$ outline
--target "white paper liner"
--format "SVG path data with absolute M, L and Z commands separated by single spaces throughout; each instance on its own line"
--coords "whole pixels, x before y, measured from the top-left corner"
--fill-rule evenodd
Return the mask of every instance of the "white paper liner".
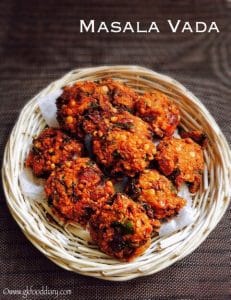
M 59 125 L 56 118 L 57 113 L 56 100 L 62 93 L 64 91 L 61 89 L 59 89 L 46 95 L 45 96 L 41 96 L 38 100 L 38 104 L 42 114 L 48 126 L 53 127 L 59 127 Z
M 184 185 L 183 183 L 179 191 L 178 192 L 178 196 L 185 199 L 187 201 L 186 206 L 187 206 L 191 207 L 192 203 L 192 198 L 188 188 L 187 184 L 184 183 Z
M 180 137 L 178 129 L 176 129 L 173 134 L 173 137 L 180 139 L 182 138 Z
M 24 168 L 19 177 L 19 181 L 23 194 L 29 198 L 33 200 L 42 201 L 46 196 L 45 197 L 44 186 L 44 181 L 43 179 L 39 179 L 34 176 L 30 168 Z

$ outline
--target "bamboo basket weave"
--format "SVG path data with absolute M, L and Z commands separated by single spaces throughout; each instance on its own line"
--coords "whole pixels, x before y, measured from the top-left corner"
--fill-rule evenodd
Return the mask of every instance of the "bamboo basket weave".
M 228 207 L 230 199 L 231 155 L 227 141 L 213 118 L 208 111 L 196 97 L 179 83 L 169 77 L 165 76 L 142 67 L 134 66 L 104 66 L 100 67 L 73 70 L 60 79 L 52 83 L 27 103 L 23 109 L 7 143 L 5 150 L 2 172 L 2 177 L 7 203 L 12 215 L 26 236 L 32 243 L 37 248 L 56 264 L 64 268 L 81 274 L 114 281 L 122 281 L 155 273 L 173 264 L 189 254 L 198 247 L 215 227 L 222 217 Z M 53 222 L 47 216 L 47 210 L 43 201 L 33 201 L 22 194 L 19 182 L 19 176 L 24 166 L 24 161 L 31 145 L 33 136 L 38 134 L 46 125 L 38 106 L 37 99 L 68 84 L 82 80 L 95 80 L 109 77 L 123 81 L 140 93 L 156 89 L 165 93 L 177 103 L 180 108 L 182 119 L 182 126 L 186 129 L 201 129 L 207 133 L 209 140 L 208 145 L 204 151 L 205 163 L 205 169 L 201 188 L 193 197 L 193 206 L 196 212 L 194 223 L 169 236 L 153 238 L 150 248 L 144 254 L 134 261 L 129 263 L 123 263 L 109 257 L 90 244 L 84 236 L 76 231 L 71 230 L 67 224 L 60 224 Z

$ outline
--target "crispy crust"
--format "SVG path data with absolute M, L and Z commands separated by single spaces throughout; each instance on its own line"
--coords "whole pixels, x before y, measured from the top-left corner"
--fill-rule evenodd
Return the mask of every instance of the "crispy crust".
M 75 221 L 85 226 L 89 220 L 92 214 L 96 212 L 114 193 L 114 188 L 112 183 L 110 180 L 106 180 L 97 165 L 88 158 L 79 158 L 78 160 L 52 172 L 45 185 L 45 190 L 49 203 L 54 209 L 60 215 L 65 219 Z
M 135 104 L 138 99 L 138 95 L 133 89 L 129 87 L 125 84 L 121 82 L 112 80 L 113 79 L 106 79 L 108 80 L 103 80 L 99 83 L 104 89 L 107 93 L 109 100 L 112 104 L 114 106 L 118 108 L 127 110 L 133 113 Z
M 47 128 L 41 132 L 39 136 L 33 140 L 33 146 L 27 158 L 25 163 L 27 167 L 31 167 L 35 175 L 41 177 L 46 177 L 58 166 L 62 165 L 64 162 L 74 160 L 78 157 L 83 155 L 83 147 L 82 143 L 76 140 L 71 138 L 60 130 L 52 128 Z
M 96 110 L 87 115 L 83 123 L 83 128 L 85 133 L 100 137 L 106 134 L 109 130 L 116 129 L 120 129 L 124 130 L 141 135 L 145 136 L 151 139 L 151 135 L 150 126 L 140 118 L 131 114 L 127 111 L 123 111 L 115 113 L 96 111 Z
M 93 240 L 99 247 L 104 252 L 111 256 L 124 261 L 130 261 L 144 252 L 150 244 L 151 239 L 152 227 L 149 219 L 145 213 L 142 207 L 123 194 L 116 194 L 111 204 L 105 204 L 102 210 L 93 216 L 90 221 L 90 233 Z
M 63 94 L 57 99 L 56 103 L 58 111 L 57 114 L 57 119 L 61 127 L 65 130 L 71 133 L 76 135 L 81 138 L 83 136 L 82 125 L 83 120 L 85 115 L 92 111 L 96 110 L 109 111 L 116 111 L 112 106 L 108 100 L 108 97 L 103 88 L 94 82 L 85 82 L 77 82 L 72 86 L 68 86 L 64 87 Z
M 162 173 L 171 178 L 178 188 L 180 187 L 183 182 L 190 183 L 190 190 L 192 193 L 197 191 L 201 183 L 201 175 L 203 171 L 204 167 L 204 161 L 202 148 L 194 142 L 189 138 L 182 139 L 178 139 L 171 137 L 173 138 L 164 138 L 159 144 L 157 148 L 157 153 L 155 157 L 158 163 L 160 169 Z
M 148 139 L 144 136 L 140 136 L 134 133 L 129 132 L 124 130 L 117 129 L 113 129 L 105 135 L 100 138 L 93 138 L 93 151 L 99 163 L 103 165 L 107 168 L 111 169 L 113 175 L 121 172 L 129 176 L 135 176 L 135 174 L 145 169 L 153 158 L 156 151 L 155 146 L 152 141 Z
M 160 174 L 157 170 L 151 170 L 149 169 L 140 174 L 138 178 L 137 178 L 131 183 L 130 190 L 131 195 L 138 201 L 142 202 L 147 214 L 154 222 L 154 226 L 158 225 L 155 219 L 161 220 L 172 216 L 178 213 L 181 208 L 186 204 L 185 200 L 177 196 L 177 192 L 171 181 L 164 176 Z
M 154 134 L 159 137 L 170 136 L 174 133 L 174 131 L 178 125 L 180 120 L 180 115 L 178 107 L 164 94 L 158 91 L 155 91 L 151 93 L 147 93 L 142 96 L 141 95 L 135 105 L 136 114 L 140 117 L 145 121 L 149 123 L 151 127 Z
M 71 86 L 64 87 L 63 94 L 58 98 L 56 103 L 58 108 L 57 117 L 60 127 L 81 138 L 84 134 L 82 128 L 82 124 L 85 119 L 85 116 L 89 115 L 92 111 L 112 113 L 116 113 L 118 107 L 133 110 L 135 102 L 138 96 L 131 88 L 121 83 L 109 79 L 98 82 L 78 82 Z
M 207 136 L 205 133 L 199 130 L 186 131 L 181 127 L 179 125 L 179 133 L 182 139 L 183 138 L 191 138 L 191 139 L 202 147 L 204 148 L 207 144 L 208 137 Z

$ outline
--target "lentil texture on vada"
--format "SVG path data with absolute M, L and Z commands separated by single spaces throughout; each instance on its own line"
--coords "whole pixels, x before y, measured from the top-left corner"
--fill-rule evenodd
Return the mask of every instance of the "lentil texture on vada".
M 80 142 L 72 138 L 60 130 L 52 128 L 46 128 L 40 133 L 38 137 L 33 139 L 33 144 L 25 163 L 27 167 L 31 167 L 35 175 L 41 177 L 45 177 L 49 176 L 52 171 L 57 167 L 61 166 L 65 161 L 72 161 L 83 155 L 83 144 Z
M 132 180 L 130 188 L 130 193 L 133 198 L 141 202 L 146 211 L 147 215 L 154 221 L 154 226 L 158 225 L 158 221 L 157 223 L 156 220 L 162 220 L 172 216 L 176 215 L 179 211 L 186 203 L 186 201 L 180 197 L 177 196 L 177 190 L 169 179 L 162 175 L 156 170 L 147 169 L 139 174 L 138 178 Z
M 135 107 L 136 114 L 148 123 L 149 123 L 154 134 L 158 137 L 171 136 L 178 125 L 180 120 L 180 113 L 178 107 L 164 94 L 158 91 L 153 91 L 153 92 L 145 94 L 139 97 L 138 101 L 136 102 Z
M 80 158 L 73 163 L 69 163 L 51 173 L 45 185 L 45 191 L 48 198 L 48 202 L 50 205 L 59 216 L 67 220 L 75 221 L 84 226 L 87 224 L 92 214 L 102 207 L 102 206 L 114 193 L 114 188 L 112 182 L 105 178 L 103 174 L 96 164 L 88 158 Z
M 94 242 L 99 246 L 100 250 L 111 256 L 124 261 L 130 261 L 144 252 L 149 246 L 151 241 L 152 227 L 150 221 L 141 205 L 136 203 L 125 195 L 121 194 L 116 194 L 112 200 L 114 200 L 103 206 L 103 207 L 97 214 L 93 215 L 90 221 L 90 233 Z
M 189 184 L 190 191 L 193 193 L 199 189 L 201 183 L 204 166 L 204 160 L 202 148 L 190 138 L 179 139 L 173 137 L 169 138 L 164 138 L 159 144 L 157 148 L 157 153 L 155 157 L 156 160 L 162 173 L 172 179 L 175 184 L 179 188 L 184 182 Z

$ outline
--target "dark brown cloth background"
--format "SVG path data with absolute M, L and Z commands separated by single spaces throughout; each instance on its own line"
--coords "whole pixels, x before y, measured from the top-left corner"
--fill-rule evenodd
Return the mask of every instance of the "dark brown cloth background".
M 231 72 L 230 65 L 231 49 L 229 24 L 231 17 L 231 3 L 223 1 L 141 1 L 135 0 L 103 1 L 59 1 L 51 0 L 43 1 L 27 0 L 17 1 L 9 0 L 0 2 L 0 121 L 0 149 L 2 157 L 6 141 L 22 107 L 29 99 L 52 81 L 74 68 L 110 64 L 139 64 L 174 77 L 195 93 L 213 114 L 230 143 L 231 91 Z M 23 299 L 19 296 L 3 296 L 2 292 L 3 288 L 16 289 L 24 289 L 28 286 L 39 289 L 46 286 L 52 289 L 72 289 L 72 296 L 65 297 L 59 296 L 59 299 L 174 299 L 228 299 L 230 284 L 230 213 L 227 213 L 217 227 L 197 250 L 186 258 L 158 274 L 121 283 L 109 282 L 82 276 L 63 270 L 52 263 L 28 242 L 8 211 L 3 191 L 1 187 L 0 215 L 0 299 Z M 157 21 L 161 29 L 161 34 L 79 34 L 79 19 L 85 19 L 149 22 L 153 20 Z M 216 21 L 221 31 L 219 34 L 213 33 L 194 34 L 186 33 L 171 34 L 165 23 L 167 18 L 195 21 Z M 28 299 L 54 299 L 51 297 L 28 296 Z

